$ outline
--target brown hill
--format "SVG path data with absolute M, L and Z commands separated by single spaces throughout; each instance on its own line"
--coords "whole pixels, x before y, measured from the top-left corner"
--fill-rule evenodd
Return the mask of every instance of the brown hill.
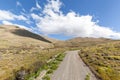
M 78 37 L 77 38 L 73 38 L 65 41 L 59 41 L 55 43 L 54 42 L 55 47 L 82 47 L 87 46 L 94 45 L 102 43 L 110 42 L 113 41 L 113 40 L 105 38 L 91 38 L 85 37 L 87 38 Z
M 8 25 L 1 25 L 0 28 L 0 80 L 15 80 L 16 76 L 16 75 L 21 69 L 25 71 L 26 71 L 27 74 L 31 74 L 37 71 L 41 66 L 45 65 L 46 61 L 53 57 L 54 56 L 62 51 L 62 53 L 65 49 L 66 51 L 69 47 L 71 50 L 71 48 L 80 49 L 79 47 L 87 46 L 92 45 L 100 44 L 101 43 L 112 42 L 113 40 L 102 38 L 76 38 L 64 41 L 62 41 L 50 38 L 36 34 L 24 29 L 20 28 L 16 26 Z M 64 48 L 64 47 L 68 47 L 68 48 Z M 55 48 L 58 47 L 60 48 Z M 49 50 L 47 49 L 50 48 Z
M 112 39 L 103 38 L 99 38 L 87 37 L 78 37 L 71 39 L 70 39 L 66 41 L 73 42 L 82 42 L 95 41 L 99 41 L 99 42 L 111 40 Z
M 79 37 L 75 38 L 65 41 L 70 44 L 68 45 L 71 47 L 76 47 L 85 46 L 94 45 L 102 43 L 104 43 L 108 42 L 113 41 L 113 40 L 105 38 L 93 38 L 89 37 L 81 38 L 83 37 Z
M 18 79 L 14 79 L 17 78 L 17 77 L 18 72 L 22 69 L 21 68 L 27 73 L 25 74 L 31 74 L 37 71 L 41 66 L 45 64 L 47 60 L 48 60 L 53 56 L 60 52 L 60 50 L 51 49 L 48 53 L 48 48 L 53 48 L 53 44 L 48 40 L 42 36 L 35 34 L 29 31 L 15 26 L 9 25 L 1 25 L 0 28 L 0 80 L 14 80 L 18 80 Z M 22 80 L 20 78 L 19 80 Z M 29 73 L 28 71 L 29 69 Z
M 0 28 L 0 46 L 1 44 L 0 48 L 11 47 L 16 47 L 24 45 L 28 46 L 26 45 L 30 46 L 28 45 L 33 45 L 43 47 L 51 47 L 52 45 L 51 46 L 51 41 L 48 40 L 41 36 L 36 34 L 29 31 L 15 26 L 7 25 L 1 25 Z

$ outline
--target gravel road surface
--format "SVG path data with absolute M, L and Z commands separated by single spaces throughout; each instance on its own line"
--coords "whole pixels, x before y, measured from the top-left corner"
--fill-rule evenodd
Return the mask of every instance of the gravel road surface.
M 52 74 L 54 75 L 51 75 L 51 80 L 85 80 L 86 76 L 86 75 L 90 74 L 90 80 L 98 80 L 90 70 L 85 64 L 79 56 L 78 53 L 78 51 L 70 51 L 66 52 L 66 55 L 63 61 L 64 62 L 60 62 L 62 63 L 60 64 L 58 69 Z

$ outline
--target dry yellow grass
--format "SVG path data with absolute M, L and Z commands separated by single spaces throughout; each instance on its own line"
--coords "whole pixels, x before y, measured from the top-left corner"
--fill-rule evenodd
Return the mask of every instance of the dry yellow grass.
M 7 46 L 7 48 L 11 46 L 16 46 L 14 47 L 18 46 L 27 45 L 25 46 L 29 45 L 27 46 L 31 45 L 35 45 L 36 46 L 37 45 L 43 47 L 51 47 L 51 44 L 47 42 L 46 42 L 47 40 L 43 38 L 45 37 L 43 37 L 35 35 L 36 36 L 38 37 L 34 37 L 34 35 L 34 34 L 30 32 L 27 31 L 27 30 L 19 28 L 14 26 L 7 25 L 3 25 L 1 26 L 0 27 L 0 48 L 6 48 Z M 40 41 L 39 38 L 40 37 L 41 39 Z M 33 36 L 31 36 L 32 34 Z M 45 40 L 46 40 L 45 42 L 44 40 Z
M 23 53 L 22 52 L 15 54 L 14 53 L 4 54 L 1 56 L 0 65 L 0 80 L 5 80 L 3 79 L 9 78 L 9 79 L 13 77 L 15 74 L 13 73 L 17 71 L 20 70 L 21 67 L 24 67 L 27 71 L 29 68 L 31 72 L 34 72 L 34 69 L 38 67 L 40 67 L 40 65 L 34 64 L 37 62 L 41 64 L 46 63 L 47 59 L 48 60 L 53 56 L 57 54 L 61 51 L 63 50 L 58 49 L 60 50 L 56 49 L 57 50 L 53 49 L 55 50 L 50 50 L 49 52 L 46 50 L 40 51 L 42 50 L 36 50 L 38 51 L 34 50 L 36 51 L 32 50 L 26 51 Z
M 45 64 L 48 59 L 62 51 L 64 50 L 60 49 L 51 49 L 55 47 L 53 45 L 50 41 L 43 37 L 30 32 L 24 29 L 19 28 L 15 26 L 5 25 L 1 25 L 0 28 L 0 80 L 13 80 L 13 79 L 16 75 L 17 71 L 18 71 L 22 68 L 23 68 L 30 73 L 35 72 L 41 65 Z
M 114 41 L 112 42 L 111 42 L 104 44 L 94 46 L 90 46 L 85 48 L 81 48 L 81 50 L 80 55 L 87 65 L 89 65 L 89 66 L 94 73 L 103 80 L 119 80 L 120 78 L 120 41 Z
M 28 31 L 24 29 L 19 28 L 15 26 L 7 25 L 1 25 L 0 28 L 0 80 L 13 80 L 13 79 L 16 75 L 17 71 L 18 71 L 22 68 L 27 71 L 28 75 L 29 74 L 37 71 L 40 66 L 44 65 L 48 59 L 52 58 L 53 56 L 66 49 L 65 47 L 73 48 L 75 49 L 81 47 L 89 46 L 98 44 L 103 43 L 110 42 L 114 42 L 114 41 L 107 39 L 102 38 L 98 39 L 90 38 L 77 38 L 70 40 L 66 41 L 62 41 L 56 40 L 41 36 L 35 34 Z M 103 52 L 110 52 L 115 51 L 117 52 L 115 54 L 115 55 L 104 56 L 104 54 L 100 60 L 102 61 L 104 59 L 113 59 L 120 60 L 120 55 L 118 55 L 116 54 L 120 49 L 114 47 L 119 47 L 114 45 L 115 44 L 119 44 L 116 41 L 113 45 L 113 43 L 108 45 L 113 46 L 109 48 L 109 46 L 105 46 L 105 49 L 104 49 L 103 45 L 98 45 L 100 46 L 90 48 L 90 47 L 83 49 L 87 49 L 85 51 L 89 52 L 90 50 L 91 54 L 90 56 L 88 53 L 88 58 L 89 58 L 91 62 L 92 60 L 95 61 L 93 64 L 98 64 L 95 60 L 99 60 L 99 58 L 100 57 L 97 57 L 102 55 L 101 52 L 96 52 L 100 50 L 100 51 L 104 50 Z M 120 70 L 119 65 L 120 67 L 120 64 L 115 64 L 116 62 L 108 60 L 107 64 L 110 65 L 112 65 L 116 70 Z M 101 71 L 108 70 L 110 69 L 104 67 L 100 67 L 99 70 L 100 70 L 99 73 L 101 73 Z M 99 65 L 104 65 L 102 64 L 107 62 L 105 61 L 104 61 L 99 64 Z M 91 52 L 92 50 L 95 54 L 95 55 Z M 86 53 L 82 55 L 85 56 L 87 53 Z M 113 51 L 111 51 L 106 49 L 110 49 Z M 93 59 L 90 58 L 92 55 Z M 93 68 L 96 69 L 96 66 Z M 117 67 L 114 67 L 115 66 Z M 103 76 L 104 78 L 104 75 Z

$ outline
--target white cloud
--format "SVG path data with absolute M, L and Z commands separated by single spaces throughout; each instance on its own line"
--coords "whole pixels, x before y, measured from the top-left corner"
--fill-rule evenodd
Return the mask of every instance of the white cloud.
M 14 16 L 13 18 L 14 14 L 11 13 L 11 12 L 3 10 L 0 10 L 0 20 L 14 20 Z
M 0 10 L 0 20 L 16 20 L 14 19 L 21 20 L 27 20 L 27 18 L 22 15 L 16 15 L 9 11 L 4 10 Z
M 92 21 L 92 16 L 88 15 L 80 15 L 76 13 L 73 11 L 68 12 L 67 14 L 62 14 L 64 13 L 60 10 L 62 3 L 58 0 L 48 0 L 48 4 L 46 5 L 45 6 L 42 12 L 44 16 L 45 17 L 40 17 L 40 16 L 35 14 L 31 14 L 32 17 L 35 21 L 36 19 L 37 24 L 36 22 L 37 27 L 39 27 L 41 32 L 42 31 L 45 34 L 62 34 L 67 36 L 80 37 L 97 37 L 114 38 L 120 38 L 120 33 L 116 32 L 109 28 L 103 26 L 99 26 L 97 23 L 97 20 L 96 22 Z
M 37 0 L 36 1 L 36 5 L 35 3 L 36 7 L 32 7 L 30 10 L 30 12 L 32 12 L 36 10 L 37 10 L 37 11 L 41 9 L 41 7 Z
M 32 31 L 32 29 L 27 27 L 23 25 L 17 24 L 12 24 L 17 26 L 19 26 L 17 27 L 23 28 L 27 30 Z
M 33 12 L 35 10 L 39 10 L 35 7 L 32 7 L 30 10 L 30 12 Z
M 41 9 L 41 6 L 39 4 L 37 0 L 36 1 L 36 7 L 39 9 Z
M 46 12 L 52 10 L 54 12 L 60 12 L 60 10 L 59 10 L 62 4 L 59 0 L 48 0 L 48 4 L 46 6 L 45 4 L 44 13 L 48 13 Z
M 15 24 L 8 21 L 2 21 L 2 24 L 7 25 L 12 25 L 17 26 L 21 28 L 23 28 L 27 30 L 31 31 L 33 30 L 23 25 Z
M 23 7 L 22 10 L 23 12 L 27 12 L 26 11 Z
M 14 17 L 19 20 L 27 20 L 27 18 L 22 15 L 15 15 Z
M 23 7 L 21 3 L 18 1 L 16 2 L 16 6 L 17 6 L 21 7 L 23 12 L 27 12 L 26 11 Z
M 39 15 L 32 13 L 31 16 L 34 20 L 39 21 L 41 18 Z
M 16 3 L 17 6 L 22 6 L 22 5 L 18 0 Z
M 10 22 L 8 21 L 2 21 L 2 24 L 7 25 L 14 25 Z

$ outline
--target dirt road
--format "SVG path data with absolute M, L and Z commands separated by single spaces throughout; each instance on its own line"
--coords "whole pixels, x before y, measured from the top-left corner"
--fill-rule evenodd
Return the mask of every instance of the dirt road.
M 81 59 L 78 54 L 78 51 L 68 51 L 63 61 L 63 63 L 62 61 L 59 67 L 53 74 L 51 77 L 51 80 L 85 80 L 86 76 L 86 75 L 90 74 L 90 80 L 97 80 L 95 76 L 94 75 L 90 70 L 84 63 Z

